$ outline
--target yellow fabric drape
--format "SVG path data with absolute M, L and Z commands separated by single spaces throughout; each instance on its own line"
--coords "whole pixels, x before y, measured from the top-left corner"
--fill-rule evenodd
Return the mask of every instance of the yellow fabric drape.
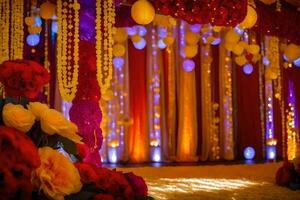
M 178 85 L 177 83 L 178 91 L 178 130 L 177 161 L 195 161 L 198 159 L 196 155 L 197 151 L 198 138 L 197 127 L 196 91 L 195 78 L 195 71 L 189 72 L 185 72 L 182 66 L 183 59 L 179 59 L 175 61 L 180 65 L 177 66 L 178 74 Z
M 222 42 L 219 47 L 219 77 L 220 87 L 219 85 L 220 93 L 220 139 L 221 153 L 223 158 L 227 160 L 234 160 L 234 144 L 233 129 L 233 125 L 232 90 L 232 72 L 230 54 L 225 48 Z M 222 40 L 223 41 L 224 36 Z

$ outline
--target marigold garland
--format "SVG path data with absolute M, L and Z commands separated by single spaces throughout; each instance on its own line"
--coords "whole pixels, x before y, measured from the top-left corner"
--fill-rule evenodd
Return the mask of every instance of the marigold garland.
M 72 101 L 74 98 L 77 90 L 78 78 L 78 72 L 79 66 L 78 62 L 79 60 L 79 14 L 80 4 L 75 0 L 71 4 L 70 1 L 64 0 L 58 0 L 57 3 L 58 27 L 57 44 L 57 71 L 60 94 L 65 101 Z M 69 11 L 72 7 L 73 12 Z M 74 15 L 70 14 L 73 13 Z
M 0 44 L 0 65 L 3 61 L 8 60 L 9 60 L 9 33 L 10 23 L 9 25 L 10 19 L 10 12 L 9 14 L 10 7 L 9 0 L 1 0 L 0 3 L 0 20 L 1 18 L 0 25 L 1 30 L 0 33 L 0 39 L 1 43 Z

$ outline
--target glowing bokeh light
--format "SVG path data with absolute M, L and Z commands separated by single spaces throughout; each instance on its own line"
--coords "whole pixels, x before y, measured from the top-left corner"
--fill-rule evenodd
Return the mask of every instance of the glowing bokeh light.
M 253 159 L 255 155 L 255 151 L 253 147 L 246 147 L 244 150 L 244 158 L 248 160 L 252 160 Z

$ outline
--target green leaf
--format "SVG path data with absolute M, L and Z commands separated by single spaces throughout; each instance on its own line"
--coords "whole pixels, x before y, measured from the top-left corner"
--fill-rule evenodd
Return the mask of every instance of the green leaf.
M 77 153 L 77 148 L 76 144 L 72 141 L 64 137 L 60 136 L 59 135 L 59 139 L 58 139 L 63 145 L 64 150 L 68 153 L 71 154 L 76 155 Z

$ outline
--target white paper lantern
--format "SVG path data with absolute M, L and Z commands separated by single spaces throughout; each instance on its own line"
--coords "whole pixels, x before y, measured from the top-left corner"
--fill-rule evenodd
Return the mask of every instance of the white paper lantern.
M 39 44 L 40 40 L 40 39 L 39 35 L 33 34 L 31 34 L 27 36 L 26 41 L 29 46 L 35 46 Z
M 249 75 L 253 72 L 253 68 L 252 64 L 248 64 L 250 63 L 246 64 L 243 66 L 243 72 L 248 75 Z
M 219 45 L 221 42 L 221 38 L 217 38 L 210 44 L 213 45 Z
M 116 68 L 122 68 L 124 64 L 124 59 L 121 57 L 114 57 L 113 60 L 113 64 L 115 67 Z
M 253 147 L 246 147 L 244 150 L 244 158 L 247 160 L 252 160 L 253 159 L 255 155 L 255 151 Z
M 161 38 L 165 38 L 167 35 L 167 29 L 164 27 L 158 27 L 157 32 L 158 36 Z
M 51 28 L 52 32 L 57 33 L 58 31 L 58 22 L 57 21 L 53 21 L 51 25 Z
M 196 33 L 200 32 L 201 28 L 201 25 L 199 24 L 192 24 L 194 25 L 190 25 L 190 30 L 195 33 Z
M 140 50 L 144 48 L 145 48 L 146 44 L 146 41 L 143 37 L 139 42 L 133 43 L 135 48 Z
M 144 36 L 146 35 L 147 31 L 147 30 L 144 26 L 138 25 L 136 27 L 137 31 L 138 29 L 138 34 L 143 37 Z
M 160 39 L 158 41 L 158 48 L 163 49 L 164 49 L 168 46 L 162 41 L 164 40 Z
M 263 64 L 267 66 L 271 63 L 270 62 L 268 58 L 266 57 L 268 56 L 264 56 L 263 59 Z
M 183 68 L 186 72 L 190 72 L 194 70 L 195 66 L 195 62 L 194 61 L 190 59 L 186 59 L 183 63 Z
M 131 36 L 136 35 L 137 34 L 137 30 L 136 26 L 132 26 L 134 27 L 127 27 L 126 30 L 128 35 Z

